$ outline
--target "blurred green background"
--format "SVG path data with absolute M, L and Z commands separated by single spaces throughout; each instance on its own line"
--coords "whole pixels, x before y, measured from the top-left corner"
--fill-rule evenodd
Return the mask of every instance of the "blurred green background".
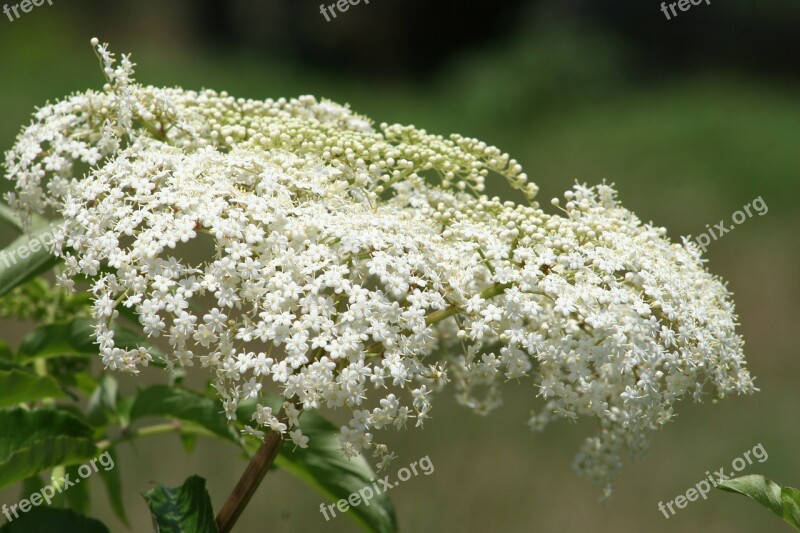
M 402 531 L 632 531 L 788 531 L 779 519 L 741 497 L 716 491 L 667 520 L 657 509 L 657 502 L 671 500 L 720 467 L 761 442 L 770 458 L 743 471 L 764 474 L 784 484 L 800 486 L 800 350 L 794 336 L 800 321 L 800 287 L 798 246 L 800 175 L 800 4 L 795 0 L 713 2 L 699 5 L 667 22 L 657 1 L 614 1 L 601 6 L 588 1 L 442 2 L 371 0 L 326 23 L 316 3 L 290 0 L 279 2 L 116 2 L 54 0 L 12 22 L 0 17 L 0 147 L 7 150 L 35 107 L 74 91 L 102 87 L 103 80 L 88 40 L 95 35 L 119 52 L 132 52 L 140 82 L 224 90 L 239 96 L 259 98 L 313 94 L 349 104 L 377 121 L 411 123 L 437 133 L 459 132 L 499 146 L 520 160 L 540 189 L 543 206 L 578 181 L 616 183 L 623 203 L 642 218 L 667 227 L 672 238 L 701 233 L 760 195 L 769 207 L 768 214 L 750 219 L 708 247 L 709 269 L 727 279 L 736 299 L 750 367 L 762 391 L 751 397 L 679 406 L 679 417 L 654 437 L 646 459 L 626 465 L 608 502 L 598 503 L 599 492 L 574 475 L 569 465 L 583 437 L 594 430 L 590 423 L 553 425 L 542 434 L 531 434 L 525 424 L 536 391 L 509 383 L 504 407 L 485 418 L 457 406 L 449 394 L 440 396 L 426 430 L 385 434 L 399 454 L 396 469 L 429 455 L 436 473 L 411 479 L 391 491 Z M 133 531 L 148 531 L 151 523 L 141 494 L 155 481 L 176 486 L 194 472 L 206 478 L 216 507 L 227 495 L 246 464 L 231 446 L 202 440 L 192 455 L 185 455 L 176 436 L 165 436 L 123 447 L 119 463 Z M 239 531 L 356 531 L 354 524 L 342 516 L 326 523 L 319 511 L 320 496 L 287 473 L 271 471 L 239 524 Z M 99 487 L 95 487 L 92 514 L 123 532 Z M 3 323 L 0 334 L 17 343 L 28 325 Z M 18 488 L 0 492 L 0 503 L 15 503 L 20 497 Z M 164 381 L 166 376 L 149 372 L 147 381 Z M 489 193 L 509 195 L 499 183 Z M 123 378 L 128 390 L 138 384 Z M 0 233 L 4 245 L 13 236 Z

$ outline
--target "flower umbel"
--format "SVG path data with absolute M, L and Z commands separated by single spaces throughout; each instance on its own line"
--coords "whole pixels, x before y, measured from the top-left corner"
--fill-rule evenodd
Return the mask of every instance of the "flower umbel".
M 90 278 L 97 338 L 106 368 L 135 373 L 150 360 L 146 350 L 118 348 L 111 327 L 121 306 L 134 309 L 145 334 L 170 343 L 169 365 L 208 367 L 229 418 L 235 418 L 238 403 L 252 398 L 259 402 L 248 433 L 262 439 L 265 429 L 284 433 L 299 447 L 315 445 L 301 432 L 301 411 L 344 408 L 352 414 L 339 436 L 345 455 L 373 449 L 384 467 L 394 455 L 375 438 L 378 430 L 420 425 L 429 418 L 434 394 L 452 381 L 459 401 L 484 415 L 501 404 L 501 383 L 512 380 L 532 382 L 542 402 L 529 421 L 535 430 L 558 418 L 595 417 L 600 433 L 586 441 L 576 459 L 576 469 L 607 489 L 625 451 L 643 452 L 647 433 L 672 419 L 674 403 L 689 393 L 694 400 L 756 390 L 745 366 L 733 305 L 724 283 L 707 272 L 695 244 L 669 242 L 664 229 L 645 224 L 617 203 L 615 191 L 607 185 L 574 187 L 560 214 L 546 214 L 535 201 L 537 190 L 510 156 L 473 138 L 435 136 L 412 126 L 379 125 L 333 102 L 311 98 L 254 101 L 211 91 L 198 92 L 138 85 L 127 57 L 118 64 L 105 45 L 94 42 L 109 80 L 103 90 L 76 94 L 38 110 L 6 156 L 7 175 L 16 185 L 6 199 L 26 219 L 33 213 L 54 212 L 64 218 L 53 251 L 64 257 L 63 284 L 80 274 Z M 486 179 L 505 179 L 527 199 L 525 206 L 484 196 Z M 266 392 L 276 392 L 285 398 L 285 424 L 263 401 Z

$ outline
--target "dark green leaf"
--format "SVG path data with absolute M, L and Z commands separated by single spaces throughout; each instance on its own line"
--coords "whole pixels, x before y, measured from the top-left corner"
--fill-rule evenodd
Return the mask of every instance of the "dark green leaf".
M 0 410 L 0 488 L 23 480 L 44 470 L 60 465 L 75 464 L 93 458 L 96 452 L 91 429 L 75 417 L 62 411 L 52 410 L 40 410 L 30 411 L 19 408 L 11 410 Z
M 39 475 L 35 475 L 28 478 L 23 481 L 20 495 L 20 499 L 26 498 L 33 493 L 38 491 L 44 487 L 44 483 Z
M 128 526 L 129 525 L 124 506 L 124 502 L 122 496 L 120 475 L 117 468 L 105 468 L 98 471 L 105 486 L 112 509 L 121 522 Z M 109 454 L 114 465 L 118 464 L 116 454 L 112 448 L 103 452 Z
M 93 332 L 93 320 L 88 318 L 81 318 L 66 322 L 60 322 L 41 326 L 28 334 L 23 340 L 20 346 L 17 358 L 24 361 L 39 357 L 82 356 L 93 356 L 99 353 L 98 346 L 94 343 Z
M 193 391 L 177 387 L 158 385 L 142 390 L 137 397 L 130 412 L 131 421 L 147 416 L 174 418 L 201 426 L 216 436 L 238 443 L 238 437 L 222 413 L 223 409 L 218 401 Z
M 63 492 L 68 507 L 80 513 L 85 514 L 89 511 L 90 503 L 90 484 L 88 482 L 76 483 L 71 487 Z M 66 468 L 66 472 L 69 476 L 69 480 L 80 480 L 81 478 L 78 472 L 78 467 L 84 465 L 71 465 Z
M 14 362 L 3 359 L 0 359 L 0 370 L 4 371 L 17 370 L 17 371 L 36 375 L 35 374 L 34 370 L 29 367 L 24 366 Z
M 13 353 L 7 342 L 3 341 L 0 341 L 0 360 L 6 361 L 10 361 L 14 359 Z
M 722 490 L 739 494 L 746 496 L 756 501 L 782 518 L 796 529 L 800 530 L 800 490 L 790 487 L 782 487 L 761 475 L 748 475 L 722 482 L 716 486 Z
M 62 383 L 69 386 L 74 387 L 87 396 L 90 396 L 98 386 L 99 380 L 89 372 L 75 372 L 73 373 L 68 373 L 60 377 Z
M 144 496 L 152 514 L 156 531 L 160 533 L 213 533 L 217 531 L 211 500 L 205 488 L 205 480 L 197 476 L 192 476 L 186 480 L 181 487 L 171 488 L 160 486 L 147 492 Z
M 0 533 L 30 533 L 37 532 L 80 533 L 109 533 L 109 529 L 99 521 L 82 515 L 68 509 L 58 509 L 40 506 L 33 508 L 26 513 L 20 513 L 18 518 L 0 527 Z
M 28 402 L 46 398 L 64 397 L 64 393 L 53 378 L 48 376 L 41 376 L 17 370 L 0 370 L 0 407 L 15 405 L 24 402 Z
M 87 318 L 79 318 L 71 321 L 54 323 L 41 326 L 27 335 L 22 341 L 17 358 L 24 361 L 39 357 L 47 358 L 69 356 L 78 356 L 89 357 L 98 355 L 99 348 L 95 341 L 93 334 L 94 328 L 94 320 Z M 115 333 L 114 339 L 117 347 L 127 349 L 133 349 L 141 346 L 146 348 L 154 355 L 160 354 L 146 338 L 123 328 L 113 328 Z
M 52 239 L 52 233 L 48 225 L 32 232 L 30 236 L 26 235 L 21 236 L 0 252 L 0 297 L 14 288 L 46 271 L 50 270 L 58 261 L 56 257 L 50 254 L 45 242 Z

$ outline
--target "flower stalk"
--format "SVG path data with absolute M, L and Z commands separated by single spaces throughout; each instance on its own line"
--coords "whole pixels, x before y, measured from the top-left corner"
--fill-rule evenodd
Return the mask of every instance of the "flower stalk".
M 249 463 L 230 495 L 217 515 L 216 520 L 219 533 L 229 533 L 250 501 L 275 459 L 284 440 L 282 434 L 276 431 L 268 431 L 263 443 Z

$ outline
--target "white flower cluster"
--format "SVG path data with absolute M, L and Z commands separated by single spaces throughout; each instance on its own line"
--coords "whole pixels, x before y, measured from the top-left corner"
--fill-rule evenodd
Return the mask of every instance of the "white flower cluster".
M 64 256 L 63 284 L 80 274 L 91 279 L 97 339 L 107 368 L 132 372 L 149 363 L 148 351 L 117 348 L 111 327 L 120 306 L 134 309 L 147 336 L 167 338 L 171 364 L 209 367 L 229 418 L 235 418 L 238 403 L 277 390 L 285 399 L 282 416 L 260 402 L 249 433 L 263 438 L 265 428 L 285 432 L 299 447 L 308 445 L 297 418 L 303 410 L 346 408 L 352 415 L 339 437 L 345 455 L 373 449 L 383 467 L 394 455 L 374 439 L 375 430 L 421 424 L 430 415 L 432 394 L 452 380 L 460 402 L 484 414 L 501 404 L 500 385 L 507 380 L 529 380 L 544 401 L 529 422 L 537 430 L 554 418 L 596 417 L 601 433 L 587 440 L 576 460 L 578 471 L 606 487 L 625 450 L 643 451 L 646 432 L 672 419 L 674 404 L 683 397 L 753 392 L 754 386 L 745 366 L 732 303 L 723 283 L 707 272 L 693 243 L 671 244 L 664 229 L 645 224 L 617 204 L 611 187 L 575 187 L 560 214 L 546 214 L 533 200 L 537 191 L 510 156 L 473 138 L 434 136 L 412 126 L 384 125 L 374 130 L 370 121 L 337 104 L 308 97 L 260 101 L 233 98 L 227 94 L 140 86 L 132 81 L 132 64 L 125 58 L 118 65 L 105 47 L 95 42 L 109 80 L 102 92 L 87 91 L 41 108 L 6 156 L 6 168 L 17 189 L 7 199 L 24 216 L 53 210 L 66 220 L 57 236 L 56 252 Z M 486 178 L 505 179 L 529 199 L 526 206 L 483 196 Z

